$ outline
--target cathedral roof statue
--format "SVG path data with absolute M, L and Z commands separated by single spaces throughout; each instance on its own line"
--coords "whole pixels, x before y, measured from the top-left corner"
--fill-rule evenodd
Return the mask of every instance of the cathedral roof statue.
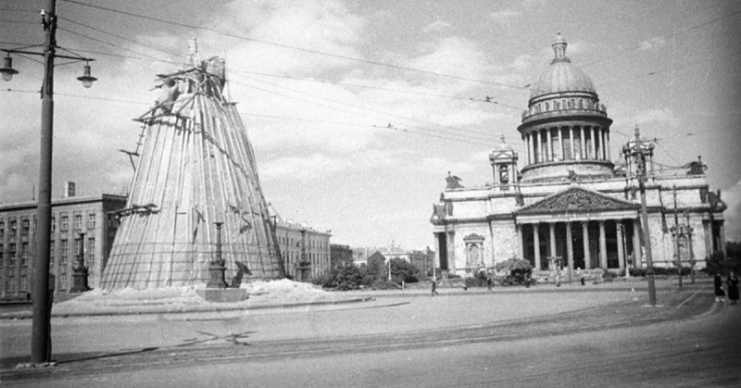
M 596 94 L 596 90 L 590 78 L 578 67 L 571 63 L 570 59 L 566 55 L 566 49 L 568 45 L 564 38 L 558 33 L 552 46 L 554 51 L 554 58 L 548 68 L 541 75 L 531 92 L 530 99 L 549 94 L 564 92 L 587 92 Z

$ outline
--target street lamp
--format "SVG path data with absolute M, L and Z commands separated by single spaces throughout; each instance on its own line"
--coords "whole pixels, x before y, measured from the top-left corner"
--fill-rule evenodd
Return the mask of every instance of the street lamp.
M 1 49 L 8 54 L 4 60 L 4 66 L 0 71 L 4 80 L 9 81 L 19 72 L 12 68 L 12 59 L 9 55 L 14 53 L 40 56 L 44 56 L 44 76 L 41 89 L 42 109 L 40 141 L 39 174 L 39 185 L 37 213 L 38 224 L 33 275 L 34 279 L 32 291 L 33 301 L 33 315 L 31 345 L 31 362 L 37 364 L 48 363 L 51 358 L 51 345 L 50 324 L 51 310 L 49 294 L 49 259 L 51 228 L 52 163 L 54 63 L 56 57 L 89 63 L 92 59 L 79 56 L 57 55 L 56 29 L 57 27 L 56 0 L 47 0 L 46 8 L 41 11 L 42 24 L 46 34 L 44 45 L 22 47 L 17 49 Z M 84 75 L 78 79 L 87 87 L 96 79 L 89 74 L 89 65 Z M 42 53 L 25 50 L 33 47 L 43 47 Z
M 89 65 L 89 62 L 86 61 L 86 65 L 84 67 L 83 74 L 84 75 L 77 78 L 77 79 L 82 82 L 82 83 L 85 88 L 89 88 L 92 86 L 93 82 L 97 80 L 97 78 L 91 76 L 91 69 Z
M 635 175 L 638 180 L 641 199 L 641 214 L 642 228 L 645 242 L 646 270 L 648 278 L 648 283 L 649 301 L 652 306 L 656 306 L 656 297 L 654 273 L 652 258 L 651 244 L 648 220 L 645 187 L 645 182 L 647 173 L 646 158 L 653 156 L 653 144 L 648 143 L 644 144 L 640 137 L 640 132 L 638 126 L 635 127 L 635 139 L 624 146 L 623 150 L 626 160 L 633 159 L 635 166 Z M 633 252 L 638 252 L 639 247 L 635 247 Z M 633 260 L 637 260 L 636 256 Z
M 10 57 L 10 53 L 7 53 L 7 55 L 4 59 L 4 67 L 0 69 L 0 73 L 2 73 L 2 76 L 3 80 L 7 81 L 11 81 L 14 75 L 18 73 L 18 71 L 12 68 L 12 57 Z

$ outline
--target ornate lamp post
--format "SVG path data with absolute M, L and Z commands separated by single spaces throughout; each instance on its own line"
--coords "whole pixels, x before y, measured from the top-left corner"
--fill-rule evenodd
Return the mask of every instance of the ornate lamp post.
M 38 364 L 49 362 L 51 358 L 51 350 L 50 323 L 51 307 L 49 303 L 49 251 L 51 232 L 52 157 L 53 117 L 54 59 L 60 58 L 89 63 L 92 59 L 79 56 L 57 55 L 56 29 L 57 27 L 56 0 L 47 0 L 46 7 L 41 13 L 43 27 L 46 33 L 45 44 L 37 46 L 29 46 L 11 50 L 1 49 L 8 54 L 4 61 L 4 66 L 0 71 L 4 80 L 9 81 L 19 72 L 12 68 L 12 60 L 10 53 L 44 56 L 44 76 L 41 90 L 42 108 L 39 168 L 39 188 L 37 214 L 38 226 L 37 230 L 34 269 L 34 281 L 32 290 L 33 302 L 33 317 L 31 343 L 32 351 L 31 362 Z M 89 74 L 89 65 L 85 65 L 86 74 L 78 78 L 86 87 L 90 87 L 96 79 Z M 35 47 L 43 47 L 43 53 L 26 50 Z
M 623 150 L 626 160 L 633 160 L 634 162 L 636 171 L 634 173 L 639 183 L 639 187 L 641 198 L 641 221 L 645 244 L 645 251 L 648 281 L 649 302 L 652 306 L 656 306 L 655 276 L 653 267 L 651 245 L 647 211 L 645 188 L 645 182 L 647 173 L 646 158 L 652 156 L 653 148 L 653 144 L 644 144 L 640 137 L 639 129 L 636 125 L 635 132 L 635 139 L 624 146 Z M 637 247 L 633 250 L 636 251 L 641 248 Z
M 221 235 L 221 228 L 224 222 L 214 222 L 217 234 L 217 239 L 215 257 L 210 263 L 209 270 L 210 277 L 206 287 L 209 288 L 216 288 L 220 289 L 227 288 L 227 284 L 225 281 L 225 261 L 222 256 Z
M 84 260 L 84 251 L 85 233 L 79 233 L 79 249 L 76 262 L 73 267 L 73 286 L 70 290 L 71 293 L 75 293 L 88 291 L 91 289 L 88 285 L 88 269 L 85 265 Z

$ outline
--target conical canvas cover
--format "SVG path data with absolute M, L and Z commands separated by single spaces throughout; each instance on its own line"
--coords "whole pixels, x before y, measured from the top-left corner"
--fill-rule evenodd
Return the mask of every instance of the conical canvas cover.
M 156 106 L 139 119 L 144 123 L 144 139 L 126 208 L 119 212 L 120 226 L 112 246 L 101 284 L 102 289 L 151 288 L 207 283 L 209 263 L 216 258 L 217 242 L 217 223 L 223 223 L 220 232 L 222 257 L 225 261 L 226 281 L 230 281 L 237 271 L 236 261 L 245 264 L 256 278 L 278 278 L 285 274 L 276 239 L 258 177 L 254 152 L 234 103 L 227 102 L 222 93 L 224 82 L 224 60 L 214 57 L 185 70 L 162 77 L 162 94 Z

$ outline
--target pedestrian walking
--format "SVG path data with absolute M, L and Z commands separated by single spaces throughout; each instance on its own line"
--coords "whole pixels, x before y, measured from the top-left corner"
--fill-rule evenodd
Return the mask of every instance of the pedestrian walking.
M 716 272 L 714 279 L 714 290 L 716 298 L 715 299 L 716 302 L 724 302 L 725 293 L 722 287 L 722 281 L 721 276 L 719 272 Z
M 439 295 L 438 294 L 437 290 L 436 292 L 437 284 L 437 280 L 436 278 L 432 278 L 431 281 L 431 296 Z
M 491 274 L 488 274 L 487 279 L 487 285 L 488 291 L 491 291 L 492 289 L 492 278 Z
M 734 272 L 735 271 L 731 271 L 728 277 L 727 282 L 728 297 L 731 305 L 737 304 L 739 297 L 738 285 L 739 281 Z

